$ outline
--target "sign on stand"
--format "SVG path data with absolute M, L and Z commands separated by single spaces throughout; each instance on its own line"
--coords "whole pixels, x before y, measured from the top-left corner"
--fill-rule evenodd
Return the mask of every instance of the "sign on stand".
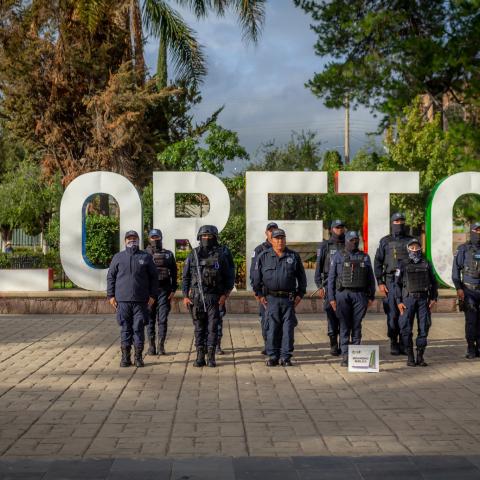
M 348 372 L 364 372 L 371 373 L 369 372 L 379 373 L 379 345 L 349 345 L 348 356 Z

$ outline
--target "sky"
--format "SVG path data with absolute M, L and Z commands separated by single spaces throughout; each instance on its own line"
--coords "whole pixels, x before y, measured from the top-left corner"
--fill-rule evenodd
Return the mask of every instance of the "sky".
M 315 72 L 321 71 L 324 60 L 314 54 L 315 33 L 310 29 L 311 18 L 301 9 L 295 7 L 292 0 L 273 0 L 267 3 L 265 27 L 257 45 L 245 43 L 242 39 L 241 30 L 233 14 L 220 18 L 214 16 L 198 21 L 189 11 L 175 7 L 197 34 L 206 54 L 208 73 L 200 89 L 203 100 L 194 110 L 194 119 L 199 122 L 205 119 L 220 106 L 225 105 L 218 122 L 222 127 L 237 131 L 241 145 L 246 148 L 252 161 L 261 161 L 259 148 L 264 142 L 273 141 L 279 146 L 285 144 L 290 140 L 292 132 L 315 131 L 322 150 L 338 149 L 342 154 L 344 147 L 344 110 L 327 109 L 319 98 L 315 97 L 305 85 Z M 350 146 L 352 157 L 359 148 L 372 144 L 372 139 L 365 134 L 375 130 L 379 120 L 364 108 L 350 112 L 351 131 Z M 155 72 L 158 43 L 156 39 L 148 38 L 145 50 L 146 58 L 151 74 Z M 235 160 L 227 163 L 225 173 L 230 174 L 244 169 L 246 161 Z

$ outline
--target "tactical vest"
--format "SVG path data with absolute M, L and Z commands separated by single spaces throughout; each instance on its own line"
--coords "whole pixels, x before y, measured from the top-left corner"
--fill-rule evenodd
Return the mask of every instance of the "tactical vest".
M 417 264 L 412 263 L 408 263 L 405 268 L 405 273 L 404 286 L 408 293 L 424 293 L 428 292 L 431 286 L 430 278 L 428 268 L 428 264 L 425 262 L 421 262 Z
M 399 259 L 401 261 L 408 260 L 408 255 L 407 244 L 411 238 L 392 239 L 386 243 L 386 252 L 384 264 L 385 264 L 385 272 L 389 274 L 394 272 L 397 268 Z
M 168 263 L 167 259 L 168 259 L 169 254 L 162 250 L 163 251 L 153 253 L 153 260 L 158 272 L 158 281 L 163 282 L 170 279 L 170 271 L 168 267 L 167 268 Z
M 199 288 L 201 284 L 205 290 L 214 290 L 221 284 L 220 267 L 220 263 L 221 253 L 220 249 L 216 249 L 213 254 L 206 258 L 200 256 L 197 249 L 197 257 L 193 254 L 192 259 L 192 274 L 193 286 Z M 196 261 L 197 258 L 199 263 L 201 279 L 198 278 L 198 271 Z
M 476 249 L 471 243 L 466 250 L 463 272 L 464 276 L 467 276 L 472 279 L 476 280 L 480 280 L 480 249 Z
M 343 265 L 343 269 L 341 274 L 339 277 L 339 287 L 342 288 L 363 289 L 367 289 L 368 285 L 369 271 L 368 273 L 369 268 L 364 259 L 365 258 L 354 259 L 344 258 Z
M 328 241 L 326 246 L 327 252 L 325 258 L 325 260 L 323 266 L 323 273 L 327 275 L 329 271 L 331 260 L 337 251 L 340 251 L 342 254 L 345 250 L 345 245 L 344 243 L 334 242 Z

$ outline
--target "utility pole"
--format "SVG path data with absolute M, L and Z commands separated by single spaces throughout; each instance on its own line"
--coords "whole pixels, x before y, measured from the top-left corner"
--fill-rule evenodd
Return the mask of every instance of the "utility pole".
M 345 98 L 345 115 L 344 138 L 344 162 L 346 165 L 350 163 L 350 129 L 349 100 L 348 93 Z

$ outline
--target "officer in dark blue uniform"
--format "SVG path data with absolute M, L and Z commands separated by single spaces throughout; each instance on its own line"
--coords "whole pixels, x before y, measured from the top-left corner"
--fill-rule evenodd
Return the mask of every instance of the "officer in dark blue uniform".
M 328 299 L 340 322 L 340 345 L 342 357 L 341 366 L 348 366 L 348 344 L 360 345 L 362 336 L 362 322 L 368 307 L 372 304 L 375 297 L 375 280 L 371 263 L 369 256 L 359 249 L 359 236 L 357 231 L 348 231 L 345 236 L 345 252 L 337 251 L 332 260 L 328 276 Z
M 401 343 L 400 334 L 400 329 L 398 321 L 400 314 L 396 303 L 395 294 L 395 274 L 399 260 L 406 260 L 408 256 L 406 245 L 414 237 L 408 236 L 405 222 L 406 218 L 403 213 L 394 213 L 391 218 L 391 234 L 386 236 L 381 239 L 374 260 L 374 266 L 375 274 L 380 292 L 384 294 L 383 306 L 387 319 L 387 333 L 391 343 L 391 355 L 406 354 L 405 346 Z
M 185 305 L 191 312 L 194 325 L 195 345 L 198 353 L 193 366 L 200 367 L 206 366 L 205 355 L 205 343 L 207 344 L 208 362 L 209 367 L 216 367 L 215 353 L 218 331 L 218 325 L 220 314 L 219 310 L 224 304 L 234 285 L 234 278 L 229 261 L 225 256 L 223 247 L 218 244 L 218 229 L 212 225 L 205 225 L 200 228 L 197 237 L 200 243 L 199 247 L 194 248 L 187 258 L 184 266 L 182 287 Z
M 265 307 L 268 319 L 267 336 L 267 354 L 269 358 L 266 363 L 267 366 L 276 366 L 280 362 L 282 366 L 292 366 L 291 359 L 294 348 L 294 329 L 298 322 L 295 313 L 295 308 L 306 293 L 307 280 L 302 261 L 298 253 L 286 247 L 286 239 L 284 230 L 277 229 L 272 232 L 272 248 L 263 251 L 256 259 L 253 275 L 253 287 L 255 294 Z
M 471 227 L 469 241 L 459 246 L 455 254 L 452 271 L 452 279 L 456 289 L 458 298 L 463 306 L 465 317 L 465 332 L 467 344 L 467 348 L 466 359 L 473 359 L 480 356 L 480 222 L 476 222 Z
M 260 244 L 254 249 L 251 262 L 249 275 L 250 279 L 250 283 L 253 289 L 253 276 L 256 260 L 261 253 L 266 250 L 270 249 L 272 245 L 271 240 L 272 232 L 276 229 L 278 229 L 278 225 L 274 221 L 267 224 L 265 232 L 266 240 Z M 267 328 L 266 309 L 264 305 L 259 301 L 259 297 L 256 297 L 259 302 L 259 316 L 261 328 L 262 335 L 264 342 L 264 347 L 261 352 L 262 356 L 266 354 L 266 350 L 267 334 L 266 335 Z
M 159 229 L 152 229 L 149 233 L 149 243 L 145 251 L 151 255 L 157 269 L 159 285 L 158 296 L 155 303 L 150 310 L 149 321 L 147 329 L 149 340 L 149 348 L 146 354 L 153 355 L 165 355 L 165 343 L 168 327 L 168 315 L 171 309 L 171 302 L 178 286 L 177 277 L 177 267 L 174 254 L 170 251 L 163 248 L 162 241 L 163 238 L 162 233 Z M 155 340 L 155 324 L 158 323 L 158 344 L 156 349 Z
M 140 367 L 144 366 L 142 355 L 144 344 L 144 327 L 148 322 L 148 307 L 152 306 L 157 296 L 158 290 L 158 278 L 156 269 L 151 256 L 147 253 L 139 249 L 139 238 L 136 231 L 128 231 L 125 236 L 125 250 L 114 255 L 107 274 L 107 296 L 112 306 L 116 309 L 117 321 L 121 328 L 121 345 L 122 357 L 120 367 L 127 367 L 132 365 L 130 358 L 132 342 L 135 348 L 135 366 Z
M 407 243 L 408 259 L 400 261 L 395 276 L 395 295 L 400 314 L 399 322 L 402 341 L 406 347 L 408 356 L 407 361 L 407 366 L 428 366 L 424 359 L 424 354 L 427 344 L 427 338 L 431 322 L 431 309 L 438 299 L 438 284 L 431 265 L 423 256 L 420 242 L 416 239 L 412 239 Z M 416 340 L 417 358 L 414 358 L 412 333 L 415 316 L 417 317 L 417 336 Z
M 318 247 L 317 252 L 315 275 L 314 279 L 319 292 L 319 296 L 325 300 L 324 307 L 327 316 L 328 330 L 328 334 L 330 341 L 330 351 L 331 355 L 336 356 L 340 355 L 339 342 L 339 320 L 335 312 L 330 304 L 327 300 L 327 295 L 326 295 L 328 275 L 331 260 L 337 251 L 344 251 L 345 247 L 345 223 L 341 220 L 337 219 L 332 222 L 330 231 L 331 233 L 330 238 L 321 242 Z

